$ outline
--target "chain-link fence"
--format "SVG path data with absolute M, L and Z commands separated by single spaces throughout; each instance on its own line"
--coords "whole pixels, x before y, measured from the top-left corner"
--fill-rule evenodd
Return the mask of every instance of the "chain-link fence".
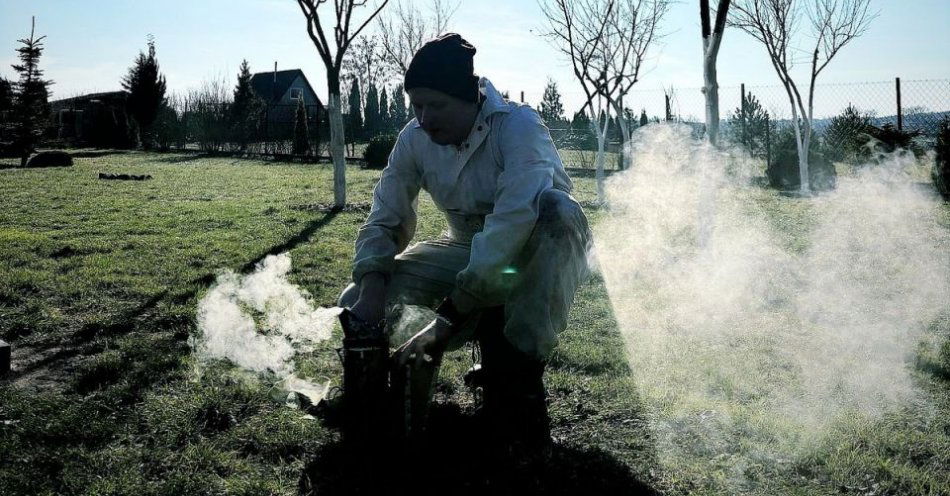
M 902 130 L 916 130 L 927 136 L 934 134 L 941 118 L 950 114 L 950 79 L 924 80 L 902 80 L 898 78 L 892 81 L 827 84 L 817 84 L 814 93 L 814 116 L 816 129 L 822 130 L 833 117 L 841 114 L 849 105 L 870 116 L 874 125 L 881 126 L 888 123 Z M 636 89 L 624 97 L 624 106 L 630 109 L 637 118 L 644 112 L 650 121 L 670 119 L 690 123 L 703 123 L 705 119 L 705 100 L 701 87 L 683 88 L 672 87 L 665 89 Z M 791 119 L 791 104 L 784 87 L 780 85 L 740 85 L 736 86 L 721 86 L 719 90 L 721 120 L 725 126 L 740 107 L 743 93 L 754 97 L 769 114 L 772 120 L 780 124 Z M 537 107 L 541 100 L 541 92 L 524 92 L 523 101 Z M 798 88 L 806 99 L 808 87 Z M 521 96 L 520 91 L 511 97 Z M 565 94 L 574 94 L 568 89 Z
M 950 117 L 950 79 L 902 81 L 898 78 L 893 81 L 815 85 L 813 115 L 816 148 L 833 160 L 853 159 L 857 149 L 870 137 L 884 143 L 885 148 L 907 146 L 917 153 L 933 147 L 940 122 Z M 777 85 L 720 86 L 720 135 L 723 140 L 742 146 L 754 156 L 764 159 L 768 165 L 773 158 L 794 152 L 793 134 L 790 125 L 792 116 L 790 99 L 784 87 Z M 692 125 L 699 137 L 705 129 L 705 99 L 701 88 L 674 88 L 631 91 L 624 99 L 628 127 L 635 128 L 643 122 L 675 121 Z M 556 145 L 567 152 L 571 161 L 581 167 L 590 167 L 594 162 L 597 141 L 588 124 L 564 120 L 549 124 Z M 621 165 L 619 121 L 612 120 L 607 138 L 608 164 Z M 531 95 L 518 95 L 532 105 Z

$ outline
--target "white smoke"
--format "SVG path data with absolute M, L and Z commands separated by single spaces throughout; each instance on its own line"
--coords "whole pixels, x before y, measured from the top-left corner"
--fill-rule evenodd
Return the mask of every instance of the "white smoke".
M 296 354 L 312 351 L 317 343 L 330 338 L 335 320 L 341 309 L 315 307 L 306 291 L 290 283 L 286 277 L 292 266 L 289 253 L 267 256 L 250 275 L 242 276 L 229 270 L 220 273 L 216 283 L 199 303 L 197 319 L 200 333 L 190 341 L 197 356 L 202 360 L 225 359 L 244 369 L 258 373 L 269 372 L 276 374 L 285 389 L 304 392 L 311 396 L 325 392 L 326 386 L 311 383 L 295 376 L 294 358 Z
M 950 235 L 936 220 L 939 204 L 902 172 L 916 162 L 908 155 L 896 155 L 851 177 L 842 177 L 836 191 L 807 199 L 783 198 L 771 191 L 749 185 L 750 163 L 691 139 L 687 126 L 649 125 L 638 132 L 631 153 L 630 170 L 613 176 L 606 187 L 611 210 L 595 230 L 597 256 L 618 322 L 627 343 L 631 365 L 652 418 L 664 464 L 708 463 L 708 469 L 732 471 L 725 476 L 739 478 L 747 466 L 800 456 L 843 418 L 874 418 L 904 402 L 918 400 L 908 364 L 931 323 L 950 308 Z
M 435 319 L 436 315 L 435 311 L 425 306 L 400 303 L 395 305 L 389 314 L 389 318 L 392 318 L 395 324 L 391 326 L 391 331 L 390 342 L 397 346 L 407 341 L 413 336 L 424 328 Z

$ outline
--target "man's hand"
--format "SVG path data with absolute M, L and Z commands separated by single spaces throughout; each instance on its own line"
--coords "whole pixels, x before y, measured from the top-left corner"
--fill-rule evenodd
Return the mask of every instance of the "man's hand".
M 437 318 L 396 350 L 395 357 L 400 366 L 405 366 L 410 360 L 414 360 L 414 366 L 419 367 L 425 362 L 439 359 L 448 343 L 449 338 L 456 332 L 449 323 L 443 319 Z
M 357 317 L 370 324 L 375 325 L 382 321 L 385 316 L 385 306 L 386 288 L 385 277 L 381 274 L 377 272 L 371 272 L 363 276 L 360 282 L 360 293 L 356 303 L 350 309 Z

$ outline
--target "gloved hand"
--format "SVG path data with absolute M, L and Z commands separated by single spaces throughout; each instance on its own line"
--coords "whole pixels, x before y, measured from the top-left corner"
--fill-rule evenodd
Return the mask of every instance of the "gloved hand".
M 351 307 L 351 311 L 361 319 L 371 325 L 376 325 L 385 317 L 385 303 L 386 289 L 385 278 L 381 273 L 367 273 L 361 280 L 359 296 L 355 304 Z
M 443 318 L 438 317 L 396 350 L 395 357 L 400 366 L 404 366 L 412 359 L 415 367 L 419 367 L 425 362 L 429 362 L 439 360 L 455 330 L 451 324 Z

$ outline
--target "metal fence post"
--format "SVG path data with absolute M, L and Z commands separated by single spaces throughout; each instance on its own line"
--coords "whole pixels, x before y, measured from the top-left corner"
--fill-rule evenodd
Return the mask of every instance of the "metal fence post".
M 741 137 L 742 144 L 747 148 L 749 148 L 747 137 L 746 120 L 746 99 L 745 86 L 743 82 L 740 86 L 740 107 Z
M 901 84 L 900 79 L 898 76 L 896 79 L 896 99 L 897 113 L 896 111 L 897 119 L 897 127 L 898 131 L 902 131 L 903 125 L 902 107 L 901 98 Z
M 768 170 L 770 167 L 771 147 L 770 138 L 770 118 L 767 114 L 765 117 L 766 134 L 765 139 L 766 137 L 766 169 Z

